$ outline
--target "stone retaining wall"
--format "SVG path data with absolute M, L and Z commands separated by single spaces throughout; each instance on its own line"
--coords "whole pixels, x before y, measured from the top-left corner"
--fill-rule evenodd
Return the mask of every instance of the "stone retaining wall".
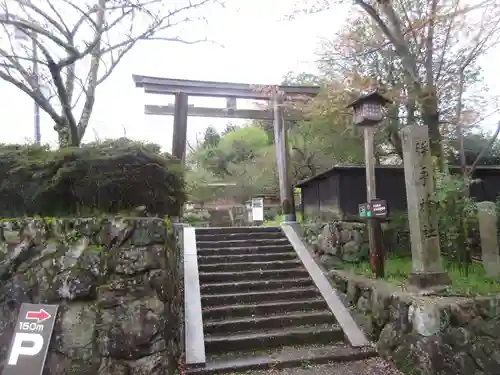
M 58 304 L 59 309 L 46 363 L 44 375 L 98 374 L 103 375 L 168 375 L 176 373 L 181 350 L 180 335 L 182 304 L 182 277 L 180 271 L 180 255 L 171 226 L 162 219 L 145 218 L 113 219 L 91 219 L 44 219 L 4 221 L 0 247 L 0 373 L 7 353 L 20 304 L 24 302 Z
M 306 224 L 302 225 L 304 232 L 304 240 L 308 243 L 323 265 L 330 268 L 338 263 L 345 262 L 352 263 L 368 259 L 369 249 L 366 223 L 349 221 L 331 221 Z M 405 255 L 411 254 L 410 234 L 403 216 L 397 215 L 391 218 L 392 222 L 382 222 L 384 248 L 386 253 Z M 467 240 L 470 252 L 474 259 L 481 259 L 481 244 L 479 230 L 475 226 L 471 226 Z M 453 238 L 454 233 L 450 234 L 443 229 L 441 233 L 441 251 L 444 255 L 448 250 L 452 253 L 457 250 L 453 240 L 445 237 L 449 234 Z
M 393 361 L 399 369 L 409 375 L 498 375 L 500 371 L 500 296 L 469 299 L 467 298 L 418 296 L 407 293 L 385 282 L 371 280 L 342 271 L 333 270 L 328 273 L 346 305 L 350 306 L 358 323 L 377 344 L 377 348 L 380 355 Z
M 319 257 L 320 262 L 328 266 L 337 262 L 356 262 L 367 256 L 369 252 L 368 235 L 366 228 L 366 224 L 362 223 L 338 221 L 304 225 L 304 238 L 311 247 L 312 251 Z

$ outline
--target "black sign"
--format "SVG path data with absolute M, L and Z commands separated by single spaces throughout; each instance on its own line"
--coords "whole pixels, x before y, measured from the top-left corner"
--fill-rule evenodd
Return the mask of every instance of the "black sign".
M 358 206 L 360 218 L 378 218 L 383 219 L 388 217 L 388 211 L 387 202 L 384 200 L 375 199 L 368 203 L 359 204 Z
M 25 303 L 21 305 L 13 337 L 11 343 L 8 356 L 3 370 L 2 375 L 41 375 L 42 373 L 58 309 L 58 305 L 53 305 L 31 304 Z

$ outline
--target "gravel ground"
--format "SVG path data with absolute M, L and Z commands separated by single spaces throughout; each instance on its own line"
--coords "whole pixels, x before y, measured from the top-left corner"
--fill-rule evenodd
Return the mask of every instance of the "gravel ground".
M 392 364 L 380 358 L 371 358 L 371 359 L 349 362 L 342 362 L 320 365 L 306 365 L 297 368 L 279 369 L 281 370 L 274 369 L 262 370 L 245 372 L 246 375 L 319 375 L 317 374 L 326 375 L 405 375 L 394 367 Z

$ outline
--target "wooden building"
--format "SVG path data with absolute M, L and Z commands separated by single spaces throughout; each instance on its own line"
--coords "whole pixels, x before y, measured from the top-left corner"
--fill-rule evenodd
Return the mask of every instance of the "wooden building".
M 340 165 L 302 182 L 296 186 L 301 189 L 301 209 L 303 217 L 307 219 L 317 218 L 343 220 L 356 220 L 358 216 L 358 204 L 366 202 L 366 186 L 365 167 L 357 165 Z M 376 178 L 377 198 L 386 200 L 392 213 L 406 211 L 406 190 L 403 166 L 376 166 Z M 500 194 L 500 166 L 478 166 L 474 178 L 479 179 L 479 183 L 473 184 L 471 191 L 473 197 L 478 201 L 495 201 Z M 460 173 L 460 168 L 454 168 L 451 173 Z

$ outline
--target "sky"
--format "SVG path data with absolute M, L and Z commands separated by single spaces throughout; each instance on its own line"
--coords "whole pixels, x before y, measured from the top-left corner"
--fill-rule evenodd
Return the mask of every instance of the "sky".
M 198 38 L 206 36 L 220 44 L 204 43 L 189 45 L 157 41 L 138 44 L 126 57 L 110 77 L 98 89 L 94 111 L 84 141 L 125 136 L 136 140 L 159 143 L 165 151 L 171 151 L 173 117 L 144 115 L 144 104 L 165 104 L 174 103 L 171 96 L 145 94 L 135 86 L 131 77 L 135 74 L 183 79 L 237 82 L 255 84 L 279 84 L 283 76 L 289 71 L 304 71 L 316 73 L 315 53 L 321 38 L 331 38 L 341 26 L 349 9 L 338 7 L 334 10 L 299 18 L 294 21 L 280 21 L 281 17 L 290 10 L 292 0 L 229 0 L 225 9 L 211 7 L 208 24 L 196 24 L 189 31 Z M 0 80 L 0 117 L 5 125 L 0 135 L 0 143 L 25 143 L 33 140 L 33 104 L 27 96 L 6 82 Z M 192 146 L 208 126 L 212 125 L 223 131 L 229 119 L 188 118 L 188 143 Z M 482 65 L 485 71 L 486 82 L 495 82 L 497 74 L 495 62 L 500 60 L 500 48 L 483 58 Z M 48 117 L 42 113 L 41 125 L 42 141 L 56 147 L 57 136 Z M 192 98 L 189 103 L 198 106 L 225 107 L 225 99 Z M 484 124 L 488 131 L 497 120 L 494 115 Z M 492 93 L 500 95 L 500 89 L 491 84 Z M 249 103 L 245 103 L 240 107 L 248 107 Z

